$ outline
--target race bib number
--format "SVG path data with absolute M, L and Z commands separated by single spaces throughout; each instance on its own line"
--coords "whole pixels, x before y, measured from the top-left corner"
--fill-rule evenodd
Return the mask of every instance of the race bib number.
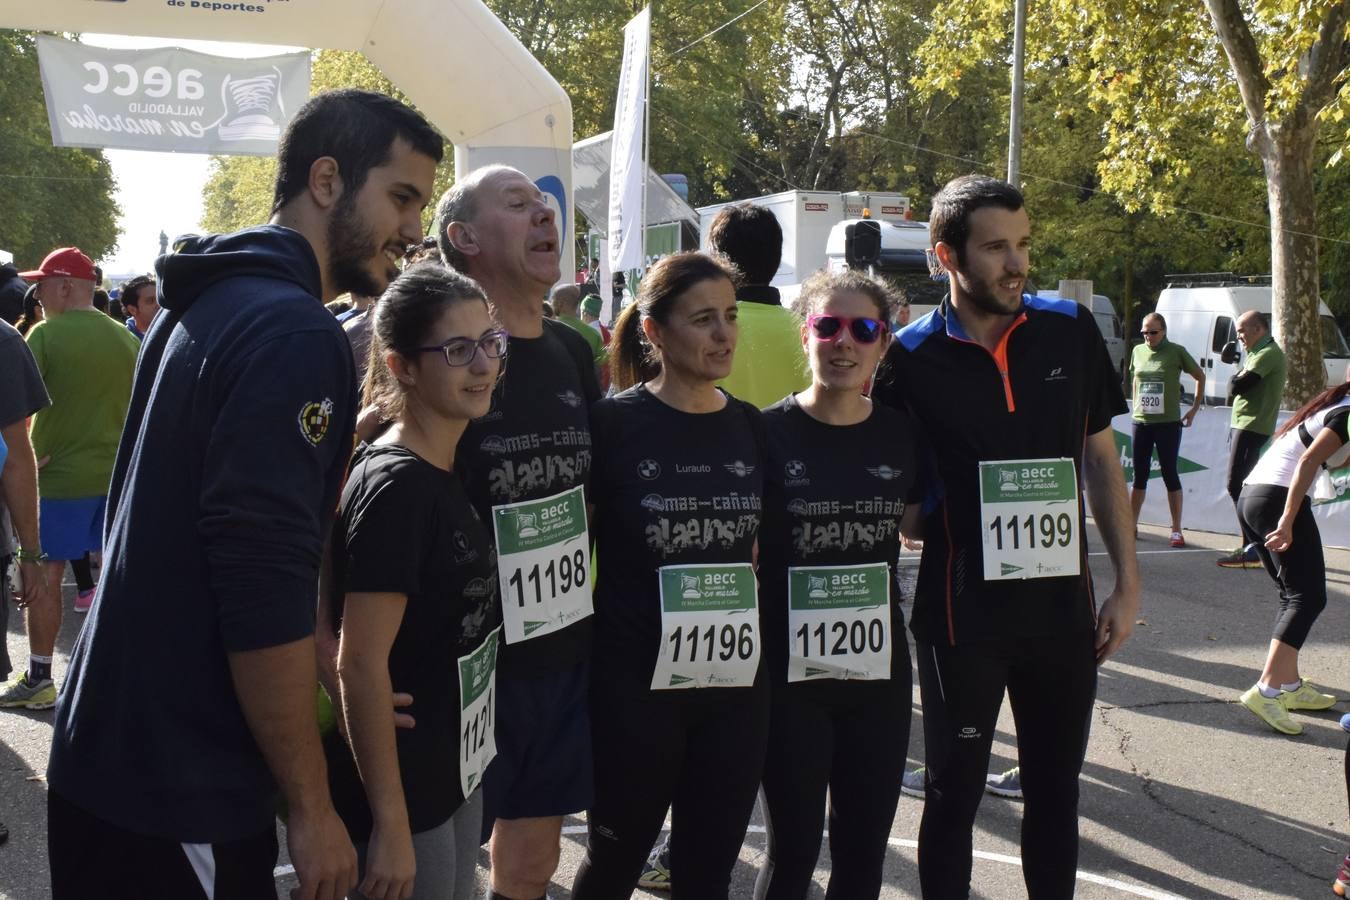
M 1138 385 L 1137 403 L 1142 415 L 1147 416 L 1158 416 L 1164 414 L 1164 386 L 1162 382 L 1150 381 L 1141 381 Z
M 668 566 L 658 568 L 663 635 L 650 689 L 665 690 L 711 687 L 745 687 L 753 685 L 760 658 L 760 640 L 756 577 L 750 563 Z
M 460 688 L 460 716 L 461 730 L 458 766 L 462 792 L 466 799 L 481 782 L 483 773 L 498 751 L 495 742 L 496 663 L 501 627 L 493 630 L 478 648 L 458 659 L 458 668 Z
M 592 590 L 590 580 L 590 544 L 583 488 L 578 487 L 544 499 L 497 506 L 492 511 L 498 555 L 498 568 L 506 642 L 512 644 L 557 632 L 593 613 Z
M 866 565 L 825 567 L 793 567 L 788 570 L 789 635 L 788 682 L 828 679 L 884 680 L 890 679 L 891 639 L 889 567 L 884 563 Z
M 1080 574 L 1079 508 L 1075 465 L 1072 459 L 1009 460 L 980 463 L 980 504 L 983 535 L 983 561 L 986 581 L 1070 576 Z

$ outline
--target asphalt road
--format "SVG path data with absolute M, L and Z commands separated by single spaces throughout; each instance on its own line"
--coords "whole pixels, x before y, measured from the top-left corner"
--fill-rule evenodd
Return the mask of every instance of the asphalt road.
M 1189 532 L 1187 550 L 1170 550 L 1160 529 L 1143 527 L 1139 546 L 1145 585 L 1144 608 L 1133 640 L 1102 669 L 1092 733 L 1082 780 L 1080 870 L 1077 895 L 1082 898 L 1324 898 L 1347 845 L 1347 800 L 1341 775 L 1346 737 L 1337 722 L 1350 703 L 1344 700 L 1325 713 L 1299 713 L 1306 731 L 1295 739 L 1273 732 L 1237 702 L 1238 694 L 1254 681 L 1268 644 L 1276 597 L 1272 584 L 1261 570 L 1220 570 L 1214 564 L 1216 552 L 1233 544 L 1229 536 Z M 8 843 L 0 847 L 0 897 L 31 900 L 48 896 L 45 845 L 45 771 L 52 713 L 2 711 L 0 715 L 0 820 L 12 830 Z M 1329 603 L 1301 656 L 1304 675 L 1337 697 L 1350 698 L 1350 552 L 1327 550 Z M 1017 856 L 1022 808 L 1016 803 L 987 795 L 976 823 L 973 897 L 995 900 L 1026 897 Z M 893 825 L 883 898 L 918 897 L 915 844 L 923 801 L 903 796 Z M 564 899 L 584 847 L 584 820 L 570 820 L 551 897 Z M 744 844 L 733 895 L 747 898 L 765 846 L 761 819 L 757 814 Z M 1016 744 L 1011 714 L 1005 704 L 994 746 L 993 771 L 1016 764 Z M 67 615 L 57 663 L 58 682 L 81 620 L 68 610 L 74 587 L 67 585 Z M 915 687 L 913 738 L 907 752 L 912 766 L 922 763 L 922 712 Z M 156 680 L 174 675 L 155 671 L 153 646 L 134 649 L 145 658 L 145 681 L 134 689 L 152 691 Z M 12 619 L 7 644 L 16 663 L 27 658 L 22 626 Z M 1104 554 L 1091 560 L 1102 594 L 1114 580 Z M 822 849 L 813 897 L 822 897 L 830 865 L 828 847 Z M 277 885 L 293 886 L 283 848 Z

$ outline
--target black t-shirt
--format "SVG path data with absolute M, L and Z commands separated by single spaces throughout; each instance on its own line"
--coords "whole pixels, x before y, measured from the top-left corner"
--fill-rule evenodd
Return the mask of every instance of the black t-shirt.
M 860 691 L 883 690 L 908 671 L 909 660 L 899 596 L 895 589 L 895 566 L 900 550 L 899 525 L 906 503 L 917 502 L 918 466 L 917 429 L 908 413 L 876 404 L 867 420 L 854 425 L 836 427 L 813 418 L 801 408 L 793 395 L 763 411 L 768 450 L 765 477 L 765 504 L 759 556 L 760 605 L 765 634 L 765 656 L 773 685 L 820 696 L 859 697 Z M 787 662 L 789 650 L 788 567 L 848 566 L 886 563 L 890 596 L 892 682 L 830 679 L 787 683 Z
M 1024 295 L 1021 312 L 994 353 L 967 337 L 949 301 L 900 331 L 881 368 L 873 396 L 880 402 L 912 412 L 930 448 L 934 478 L 926 481 L 924 545 L 911 627 L 917 639 L 930 643 L 998 640 L 1091 631 L 1096 615 L 1084 533 L 1083 454 L 1086 437 L 1109 427 L 1113 416 L 1126 410 L 1120 383 L 1091 314 L 1075 302 Z M 1079 575 L 1018 580 L 985 580 L 980 492 L 980 462 L 1069 458 L 1076 464 L 1079 500 L 1075 527 L 1079 537 Z
M 658 567 L 687 564 L 749 563 L 760 523 L 765 465 L 761 414 L 752 406 L 729 396 L 723 410 L 701 414 L 685 413 L 666 404 L 641 384 L 596 404 L 591 416 L 596 442 L 596 462 L 592 473 L 597 567 L 594 679 L 611 690 L 638 695 L 649 691 L 661 639 L 661 612 Z M 682 700 L 694 695 L 726 696 L 743 688 L 661 691 Z
M 492 506 L 546 498 L 586 484 L 591 467 L 592 448 L 589 408 L 600 396 L 590 347 L 580 335 L 555 320 L 545 319 L 542 337 L 530 339 L 511 336 L 505 370 L 488 414 L 470 424 L 458 446 L 456 465 L 473 506 L 492 535 Z M 501 673 L 540 673 L 589 659 L 592 624 L 589 617 L 553 633 L 514 644 L 503 644 L 498 662 Z
M 408 602 L 388 659 L 392 685 L 415 698 L 406 711 L 417 719 L 415 728 L 396 730 L 398 758 L 412 832 L 434 828 L 448 819 L 463 802 L 457 766 L 460 728 L 458 658 L 477 649 L 501 622 L 494 554 L 485 529 L 456 476 L 438 468 L 399 445 L 381 445 L 359 449 L 343 494 L 333 541 L 333 610 L 339 623 L 346 593 L 405 593 Z M 366 795 L 347 743 L 336 732 L 324 739 L 334 805 L 355 841 L 368 840 L 372 823 Z

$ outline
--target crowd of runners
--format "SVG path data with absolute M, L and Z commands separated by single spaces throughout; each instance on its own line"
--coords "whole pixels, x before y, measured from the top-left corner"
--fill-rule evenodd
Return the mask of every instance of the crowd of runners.
M 544 899 L 558 864 L 563 817 L 587 813 L 586 853 L 571 889 L 578 900 L 630 897 L 640 879 L 692 900 L 725 898 L 757 797 L 762 795 L 769 843 L 755 898 L 799 900 L 808 894 L 828 822 L 831 900 L 877 898 L 910 735 L 913 665 L 922 697 L 925 759 L 917 868 L 925 898 L 969 897 L 974 823 L 1005 692 L 1017 723 L 1023 878 L 1036 900 L 1074 895 L 1080 780 L 1100 666 L 1131 636 L 1141 601 L 1134 532 L 1144 479 L 1131 506 L 1110 424 L 1127 403 L 1093 318 L 1074 302 L 1026 295 L 1032 224 L 1018 189 L 983 175 L 956 178 L 933 199 L 929 228 L 951 292 L 936 312 L 915 320 L 887 287 L 858 272 L 813 275 L 790 313 L 770 285 L 782 246 L 772 214 L 733 205 L 712 226 L 714 254 L 678 253 L 654 264 L 610 330 L 579 292 L 558 297 L 559 319 L 544 316 L 544 300 L 560 278 L 560 222 L 528 176 L 502 165 L 464 173 L 436 204 L 432 248 L 421 230 L 443 141 L 416 112 L 383 95 L 347 89 L 317 96 L 300 110 L 281 142 L 272 221 L 234 234 L 183 238 L 157 263 L 156 306 L 121 326 L 94 310 L 92 262 L 69 247 L 26 275 L 48 317 L 22 341 L 0 326 L 0 369 L 24 387 L 0 403 L 0 455 L 32 656 L 0 695 L 0 706 L 57 709 L 49 770 L 48 845 L 55 898 L 273 897 L 279 815 L 303 898 L 474 898 L 479 846 L 488 843 L 490 900 Z M 1326 598 L 1321 543 L 1306 498 L 1320 465 L 1346 452 L 1350 386 L 1339 385 L 1295 414 L 1244 482 L 1238 512 L 1282 598 L 1268 662 L 1244 703 L 1279 731 L 1298 732 L 1288 712 L 1335 703 L 1299 677 L 1297 654 Z M 51 670 L 64 566 L 92 559 L 100 571 L 59 694 Z M 895 568 L 903 541 L 922 550 L 908 643 Z M 1087 511 L 1111 560 L 1113 583 L 1097 588 L 1088 569 Z M 1162 377 L 1135 391 L 1137 408 L 1176 411 Z M 359 302 L 343 324 L 322 306 L 346 293 Z M 1143 418 L 1164 457 L 1180 438 Z M 1166 365 L 1191 372 L 1183 350 Z

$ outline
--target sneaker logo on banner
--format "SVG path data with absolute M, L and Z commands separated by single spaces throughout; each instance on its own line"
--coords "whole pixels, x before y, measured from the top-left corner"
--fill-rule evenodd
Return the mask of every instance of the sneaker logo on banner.
M 312 445 L 317 447 L 325 436 L 330 425 L 334 407 L 333 400 L 326 399 L 321 402 L 310 402 L 303 406 L 298 417 L 298 422 L 302 436 Z

